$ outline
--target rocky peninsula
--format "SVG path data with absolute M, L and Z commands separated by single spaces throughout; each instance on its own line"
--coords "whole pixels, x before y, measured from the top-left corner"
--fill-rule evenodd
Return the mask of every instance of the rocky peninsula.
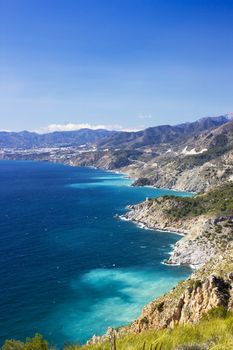
M 144 202 L 134 205 L 129 206 L 129 211 L 125 214 L 126 219 L 143 224 L 150 228 L 165 231 L 181 233 L 183 236 L 176 244 L 170 258 L 166 263 L 171 264 L 181 264 L 199 267 L 218 254 L 225 251 L 233 239 L 233 216 L 231 210 L 232 201 L 231 196 L 233 189 L 233 184 L 229 183 L 204 194 L 200 194 L 190 198 L 184 198 L 172 196 L 167 196 L 154 199 L 148 199 Z

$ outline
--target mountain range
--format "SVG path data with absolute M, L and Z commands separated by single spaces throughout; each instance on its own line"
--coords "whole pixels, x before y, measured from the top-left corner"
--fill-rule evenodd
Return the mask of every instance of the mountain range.
M 6 132 L 4 131 L 0 132 L 0 148 L 9 148 L 24 149 L 46 147 L 55 147 L 80 146 L 86 144 L 94 143 L 100 140 L 110 136 L 114 134 L 114 131 L 110 131 L 103 129 L 94 130 L 90 129 L 81 129 L 76 131 L 72 131 L 56 132 L 43 134 L 39 134 L 35 132 L 24 131 L 20 132 Z
M 155 146 L 163 144 L 178 144 L 183 141 L 204 131 L 212 129 L 224 124 L 232 120 L 226 115 L 216 117 L 209 117 L 200 119 L 194 122 L 181 124 L 172 126 L 170 125 L 165 125 L 153 127 L 148 128 L 144 130 L 136 132 L 117 132 L 105 139 L 100 141 L 98 145 L 102 147 L 112 148 L 117 147 L 123 148 L 132 149 L 150 146 Z
M 109 148 L 133 149 L 151 146 L 157 146 L 163 144 L 178 144 L 205 131 L 215 128 L 228 122 L 231 118 L 227 115 L 223 115 L 216 117 L 211 117 L 203 118 L 191 123 L 185 123 L 173 126 L 169 125 L 165 125 L 152 127 L 136 132 L 112 131 L 101 129 L 96 130 L 88 129 L 82 129 L 74 131 L 63 131 L 43 134 L 39 134 L 35 132 L 24 131 L 20 132 L 0 132 L 0 148 L 13 148 L 24 149 L 44 147 L 76 146 L 96 144 L 100 149 Z

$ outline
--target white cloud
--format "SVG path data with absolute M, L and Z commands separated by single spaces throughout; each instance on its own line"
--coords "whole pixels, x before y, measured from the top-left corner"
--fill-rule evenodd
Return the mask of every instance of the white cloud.
M 76 124 L 72 123 L 69 123 L 65 124 L 51 124 L 45 127 L 40 128 L 38 131 L 41 132 L 46 132 L 65 131 L 71 131 L 78 130 L 86 128 L 94 130 L 100 129 L 115 130 L 113 129 L 117 126 L 113 125 L 92 125 L 88 123 L 84 123 Z
M 51 124 L 45 127 L 41 127 L 40 129 L 36 130 L 36 132 L 41 133 L 49 133 L 59 131 L 71 131 L 83 129 L 85 128 L 94 130 L 101 129 L 111 130 L 126 131 L 137 131 L 143 129 L 141 128 L 124 128 L 123 126 L 116 124 L 110 125 L 106 125 L 102 124 L 94 125 L 87 123 L 73 124 L 75 123 L 69 123 L 65 124 Z

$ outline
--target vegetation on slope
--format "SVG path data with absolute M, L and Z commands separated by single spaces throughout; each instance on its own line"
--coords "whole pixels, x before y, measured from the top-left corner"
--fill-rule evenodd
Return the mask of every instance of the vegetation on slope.
M 148 331 L 138 334 L 129 334 L 118 339 L 116 339 L 116 350 L 185 350 L 228 350 L 233 349 L 233 315 L 222 308 L 219 307 L 211 310 L 198 324 L 192 325 L 187 325 L 177 326 L 174 330 L 169 329 L 157 331 Z M 48 350 L 53 349 L 49 345 L 40 335 L 37 335 L 33 338 L 29 338 L 24 342 L 13 340 L 7 340 L 1 350 Z M 109 350 L 111 349 L 109 341 L 102 344 L 78 346 L 79 345 L 68 345 L 64 347 L 64 350 L 76 350 L 80 349 L 87 350 Z
M 229 182 L 208 192 L 204 194 L 200 194 L 193 197 L 177 197 L 165 196 L 164 199 L 173 199 L 173 204 L 171 208 L 167 209 L 166 213 L 172 217 L 181 218 L 189 216 L 208 215 L 222 215 L 226 216 L 233 215 L 233 183 Z
M 48 342 L 45 340 L 43 338 L 40 334 L 36 334 L 33 338 L 27 338 L 25 342 L 24 342 L 17 340 L 6 340 L 2 348 L 2 350 L 48 350 L 48 349 L 52 350 L 53 348 L 49 346 Z
M 116 340 L 116 350 L 193 350 L 228 350 L 233 349 L 233 315 L 228 315 L 224 318 L 217 318 L 211 315 L 204 319 L 199 324 L 193 325 L 185 325 L 179 326 L 172 330 L 170 329 L 155 331 L 148 331 L 138 334 L 131 334 Z M 81 348 L 84 350 L 110 350 L 110 346 L 107 342 L 106 344 L 92 345 L 88 345 Z M 69 347 L 65 350 L 74 350 L 79 349 L 76 347 Z M 221 311 L 216 313 L 221 315 Z

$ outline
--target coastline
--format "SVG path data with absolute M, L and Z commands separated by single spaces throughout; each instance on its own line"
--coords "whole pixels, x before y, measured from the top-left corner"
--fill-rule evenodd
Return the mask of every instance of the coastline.
M 129 173 L 121 171 L 105 169 L 106 168 L 90 165 L 82 166 L 69 162 L 57 162 L 53 160 L 49 159 L 48 160 L 26 159 L 25 160 L 11 159 L 18 161 L 41 162 L 59 164 L 66 166 L 81 168 L 87 168 L 106 171 L 105 172 L 114 174 L 118 175 L 122 175 L 122 178 L 128 179 L 132 181 L 132 183 L 126 186 L 132 187 L 137 178 L 131 177 Z M 187 235 L 188 232 L 184 230 L 178 230 L 175 226 L 168 229 L 162 228 L 159 226 L 150 225 L 142 221 L 134 219 L 128 217 L 128 212 L 123 215 L 116 215 L 119 219 L 132 222 L 136 225 L 142 229 L 147 230 L 158 231 L 164 233 L 171 233 L 180 236 L 181 238 Z M 135 187 L 148 188 L 162 190 L 167 190 L 175 192 L 181 192 L 180 190 L 171 188 L 162 188 L 149 185 L 143 186 L 137 186 Z M 181 263 L 169 263 L 166 265 L 170 265 L 179 266 Z M 174 245 L 171 255 L 174 254 L 175 247 Z M 196 193 L 185 191 L 191 195 Z M 185 264 L 188 266 L 193 266 L 193 264 Z M 129 210 L 131 206 L 130 204 L 127 208 Z M 164 261 L 160 262 L 163 263 Z
M 183 237 L 187 234 L 186 233 L 179 231 L 178 232 L 175 228 L 174 230 L 162 229 L 158 227 L 154 226 L 150 226 L 146 224 L 141 221 L 138 221 L 134 219 L 131 219 L 127 218 L 127 214 L 123 215 L 116 216 L 121 220 L 124 221 L 129 221 L 133 223 L 139 227 L 143 229 L 148 230 L 160 232 L 165 233 L 169 233 L 177 235 Z
M 134 224 L 138 225 L 141 229 L 157 231 L 165 233 L 171 233 L 180 236 L 181 238 L 177 243 L 187 236 L 188 232 L 187 230 L 178 228 L 172 226 L 168 228 L 161 227 L 161 225 L 151 225 L 146 222 L 137 219 L 129 218 L 128 215 L 130 212 L 129 210 L 127 213 L 118 217 L 122 220 L 132 221 Z M 90 165 L 81 166 L 69 161 L 68 162 L 62 161 L 58 162 L 50 159 L 43 160 L 31 159 L 20 160 L 16 159 L 11 160 L 22 161 L 44 162 L 47 163 L 60 164 L 66 166 L 81 168 L 87 168 L 106 171 L 105 172 L 114 174 L 119 175 L 123 178 L 131 180 L 133 182 L 131 184 L 127 184 L 130 188 L 137 179 L 131 176 L 129 172 L 113 170 L 107 169 L 103 167 L 96 166 Z M 148 188 L 162 190 L 167 190 L 175 192 L 186 192 L 192 195 L 196 193 L 185 191 L 180 191 L 179 189 L 155 187 L 150 185 L 144 186 L 137 186 L 135 187 Z M 170 261 L 167 265 L 176 265 L 178 266 L 182 264 L 179 262 L 171 262 L 171 261 L 176 253 L 176 249 L 177 245 L 175 245 L 171 254 Z M 200 266 L 192 262 L 188 263 L 184 263 L 184 265 L 189 266 Z M 126 209 L 131 209 L 135 205 L 129 205 Z
M 135 186 L 134 183 L 141 177 L 135 177 L 131 175 L 132 172 L 125 167 L 123 169 L 125 170 L 109 169 L 105 166 L 101 166 L 88 164 L 77 163 L 71 159 L 62 159 L 52 158 L 49 156 L 43 159 L 44 158 L 39 158 L 33 157 L 33 155 L 30 157 L 22 157 L 18 158 L 11 155 L 9 158 L 9 156 L 5 158 L 4 156 L 0 159 L 7 161 L 7 160 L 24 161 L 45 162 L 47 162 L 55 164 L 62 164 L 66 166 L 86 168 L 95 169 L 99 169 L 107 172 L 114 173 L 120 175 L 126 176 L 128 179 L 132 180 L 132 184 L 130 186 L 140 187 L 144 188 L 148 188 L 166 190 L 177 192 L 181 192 L 188 193 L 191 195 L 194 195 L 198 192 L 195 192 L 187 190 L 182 190 L 178 188 L 174 187 L 170 188 L 171 187 L 163 187 L 165 186 L 160 187 L 149 185 L 145 185 Z
M 161 228 L 153 226 L 148 225 L 140 221 L 134 220 L 136 219 L 131 219 L 127 217 L 127 212 L 125 215 L 121 215 L 117 216 L 117 218 L 123 221 L 129 221 L 131 222 L 140 228 L 144 230 L 157 231 L 157 232 L 174 234 L 175 235 L 180 236 L 180 240 L 178 242 L 182 239 L 183 236 L 184 238 L 187 233 L 186 233 L 174 230 L 161 229 Z M 182 264 L 180 263 L 173 262 L 169 262 L 169 261 L 172 257 L 174 254 L 176 245 L 172 245 L 171 247 L 172 249 L 169 253 L 170 258 L 161 261 L 161 264 L 163 264 L 167 266 L 181 266 Z M 187 266 L 194 270 L 195 269 L 196 269 L 200 266 L 196 266 L 192 264 L 183 264 L 183 265 Z
M 158 187 L 151 185 L 136 185 L 135 187 L 134 183 L 140 178 L 138 177 L 132 177 L 130 171 L 123 171 L 106 169 L 105 167 L 89 165 L 82 166 L 68 163 L 63 162 L 65 163 L 61 163 L 69 166 L 80 167 L 84 167 L 98 169 L 111 173 L 112 173 L 125 176 L 125 178 L 132 180 L 132 183 L 129 185 L 133 187 L 144 188 L 148 188 L 156 190 L 163 190 L 176 192 L 181 193 L 186 193 L 188 197 L 189 196 L 192 196 L 197 194 L 197 192 L 190 191 L 186 190 L 182 190 L 178 188 L 174 187 L 175 188 L 163 187 Z
M 219 249 L 214 240 L 209 240 L 208 235 L 209 233 L 214 235 L 215 229 L 215 218 L 209 218 L 203 215 L 178 219 L 169 216 L 165 213 L 171 206 L 174 201 L 172 198 L 168 198 L 164 199 L 160 197 L 155 200 L 148 200 L 132 206 L 128 206 L 129 211 L 120 218 L 122 219 L 131 221 L 141 227 L 165 233 L 172 233 L 180 236 L 182 238 L 177 241 L 172 250 L 170 257 L 165 262 L 169 265 L 180 265 L 189 266 L 192 268 L 197 268 L 203 265 L 220 250 Z
M 176 192 L 185 192 L 191 195 L 196 195 L 197 193 L 198 192 L 188 191 L 182 191 L 178 189 L 174 188 L 162 187 L 158 187 L 150 185 L 146 185 L 144 186 L 135 186 L 138 187 L 153 188 L 155 189 L 168 190 Z
M 157 231 L 165 233 L 171 233 L 180 236 L 181 240 L 188 234 L 187 230 L 180 230 L 175 227 L 170 227 L 167 229 L 158 225 L 159 226 L 150 225 L 147 223 L 140 220 L 134 219 L 128 217 L 129 212 L 125 213 L 127 214 L 117 216 L 122 220 L 131 221 L 142 229 L 146 230 L 150 230 Z M 60 164 L 62 165 L 80 168 L 87 168 L 106 171 L 105 172 L 123 176 L 121 177 L 132 181 L 132 183 L 127 185 L 127 186 L 131 187 L 138 178 L 130 177 L 130 173 L 121 171 L 106 169 L 103 167 L 101 167 L 90 165 L 83 166 L 77 165 L 69 161 L 67 162 L 63 161 L 57 162 L 53 160 L 49 159 L 46 160 L 28 159 L 25 160 L 21 159 L 23 161 L 47 162 L 55 164 Z M 156 187 L 149 185 L 144 186 L 136 186 L 136 187 L 156 189 L 173 191 L 174 192 L 183 192 L 179 190 L 171 188 L 164 188 Z M 176 245 L 175 245 L 172 252 L 171 257 L 175 254 Z M 189 264 L 185 263 L 184 265 L 189 266 L 193 266 L 196 264 L 191 263 Z M 130 209 L 135 205 L 129 205 L 126 209 Z M 191 195 L 195 194 L 191 192 L 185 191 Z M 182 265 L 179 263 L 175 262 L 174 265 Z M 171 262 L 166 265 L 173 265 Z M 17 159 L 14 160 L 18 161 Z
M 158 226 L 153 226 L 149 225 L 142 221 L 129 218 L 128 219 L 128 215 L 129 211 L 125 214 L 121 215 L 115 214 L 117 218 L 123 221 L 130 221 L 136 225 L 140 228 L 146 230 L 155 231 L 165 233 L 170 233 L 181 237 L 179 241 L 189 233 L 185 230 L 177 230 L 177 228 L 166 229 Z M 132 180 L 132 184 L 129 185 L 129 187 L 133 186 L 134 182 L 139 178 L 135 178 L 131 177 L 129 173 L 120 171 L 105 169 L 106 168 L 96 167 L 90 166 L 90 168 L 99 169 L 106 171 L 110 173 L 121 175 L 128 179 Z M 137 186 L 135 187 L 147 188 L 162 190 L 166 190 L 180 193 L 181 192 L 185 192 L 191 196 L 198 194 L 195 192 L 185 191 L 181 191 L 178 189 L 160 187 L 156 187 L 151 185 L 146 185 L 144 186 Z M 177 263 L 169 262 L 169 260 L 164 260 L 160 263 L 169 266 L 180 266 L 182 265 L 181 263 Z M 183 264 L 185 266 L 187 266 L 194 270 L 200 267 L 200 265 L 196 265 L 191 263 L 189 264 Z M 172 250 L 169 254 L 171 258 L 175 251 L 176 245 L 173 245 Z M 126 207 L 127 210 L 131 210 L 130 205 Z

